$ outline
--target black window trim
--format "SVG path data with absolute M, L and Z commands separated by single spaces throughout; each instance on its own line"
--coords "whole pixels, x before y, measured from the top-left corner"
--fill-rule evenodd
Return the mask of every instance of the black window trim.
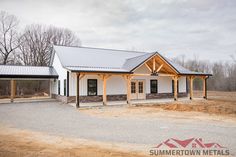
M 87 79 L 87 96 L 97 96 L 98 94 L 98 83 L 97 79 Z M 89 95 L 89 80 L 93 80 L 96 81 L 96 95 Z
M 150 93 L 153 94 L 158 94 L 158 79 L 151 79 L 150 82 Z M 156 93 L 152 92 L 152 81 L 156 81 L 156 92 L 154 92 Z

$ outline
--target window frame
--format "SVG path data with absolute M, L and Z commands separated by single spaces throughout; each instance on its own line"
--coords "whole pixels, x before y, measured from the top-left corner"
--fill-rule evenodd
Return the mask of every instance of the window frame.
M 132 81 L 131 84 L 131 94 L 135 94 L 136 92 L 136 82 Z
M 143 81 L 139 81 L 138 84 L 138 93 L 140 94 L 144 93 L 144 82 Z
M 151 79 L 150 82 L 150 93 L 153 94 L 158 94 L 158 80 L 156 79 Z M 153 88 L 152 84 L 153 86 L 152 82 L 155 81 L 156 83 L 156 92 L 153 92 L 152 89 Z
M 87 96 L 97 96 L 98 94 L 98 83 L 97 79 L 87 79 Z M 91 87 L 89 87 L 89 82 L 91 81 L 95 81 L 96 83 L 96 87 L 93 88 L 96 88 L 96 94 L 94 95 L 88 94 L 90 93 L 89 90 Z

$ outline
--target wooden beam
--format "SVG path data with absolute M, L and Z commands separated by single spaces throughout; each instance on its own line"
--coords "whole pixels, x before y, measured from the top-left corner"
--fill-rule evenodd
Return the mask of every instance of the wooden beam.
M 84 74 L 80 74 L 79 79 L 80 80 L 86 75 Z
M 206 96 L 205 91 L 205 78 L 202 78 L 202 82 L 203 94 L 203 98 L 205 98 L 205 94 Z
M 107 79 L 112 75 L 104 74 L 98 74 L 98 75 L 101 79 L 103 82 L 103 105 L 107 105 L 107 98 L 106 89 L 106 85 Z
M 110 74 L 98 74 L 98 76 L 99 76 L 101 80 L 107 79 L 112 75 Z
M 161 69 L 163 66 L 163 64 L 159 65 L 161 66 L 156 70 L 157 74 Z
M 15 88 L 16 90 L 15 85 L 15 80 L 12 79 L 11 82 L 11 102 L 14 102 L 15 92 Z
M 152 71 L 152 70 L 146 62 L 145 65 L 148 69 L 151 73 Z
M 190 100 L 194 99 L 193 98 L 193 84 L 194 76 L 190 76 L 189 78 L 190 82 Z
M 141 74 L 135 73 L 137 74 L 131 74 L 131 76 L 151 76 L 151 74 Z
M 206 99 L 207 99 L 207 81 L 208 77 L 204 77 L 202 78 L 203 84 L 203 98 Z
M 127 104 L 131 104 L 131 79 L 130 76 L 127 80 Z
M 152 72 L 155 72 L 156 71 L 156 67 L 155 56 L 153 59 L 153 67 Z
M 107 105 L 107 99 L 106 88 L 106 84 L 107 78 L 104 77 L 103 82 L 103 105 Z
M 170 74 L 158 73 L 158 76 L 161 76 L 172 77 L 176 75 Z
M 123 78 L 124 78 L 126 82 L 127 96 L 127 104 L 131 104 L 131 82 L 132 76 L 130 75 L 124 75 Z
M 177 101 L 178 97 L 178 76 L 175 76 L 171 78 L 174 80 L 174 100 Z
M 176 75 L 172 74 L 158 73 L 158 76 L 164 76 L 169 77 L 173 77 Z M 136 73 L 134 74 L 130 74 L 130 76 L 151 76 L 151 74 L 140 74 Z M 123 74 L 123 76 L 124 76 L 124 75 Z
M 79 91 L 79 83 L 80 77 L 80 73 L 77 74 L 77 78 L 76 81 L 77 79 L 76 92 L 76 108 L 79 108 L 80 107 L 79 102 L 80 101 L 79 98 L 79 94 L 80 96 Z

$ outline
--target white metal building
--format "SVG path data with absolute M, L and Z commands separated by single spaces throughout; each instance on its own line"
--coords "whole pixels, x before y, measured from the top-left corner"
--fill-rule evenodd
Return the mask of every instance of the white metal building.
M 188 70 L 166 58 L 157 52 L 152 53 L 131 51 L 118 50 L 83 47 L 76 47 L 54 46 L 54 50 L 50 65 L 55 69 L 58 74 L 58 79 L 55 81 L 51 81 L 51 92 L 54 97 L 66 102 L 76 102 L 78 108 L 79 106 L 79 102 L 95 102 L 102 101 L 105 106 L 107 101 L 120 100 L 127 100 L 127 103 L 131 103 L 132 100 L 141 99 L 157 99 L 171 97 L 173 97 L 176 101 L 178 97 L 187 97 L 187 80 L 189 80 L 190 92 L 190 100 L 192 97 L 193 79 L 196 77 L 202 77 L 204 86 L 203 95 L 206 99 L 206 88 L 207 78 L 212 74 L 207 74 L 199 72 L 195 72 Z

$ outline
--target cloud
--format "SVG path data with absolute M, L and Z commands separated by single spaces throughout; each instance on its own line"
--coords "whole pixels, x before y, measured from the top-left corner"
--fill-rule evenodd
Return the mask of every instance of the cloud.
M 105 0 L 101 1 L 97 0 L 70 0 L 70 2 L 63 0 L 43 0 L 39 1 L 25 0 L 20 1 L 16 0 L 1 0 L 0 5 L 0 10 L 5 10 L 19 17 L 23 26 L 32 23 L 40 23 L 62 27 L 66 27 L 76 32 L 81 39 L 84 46 L 103 47 L 122 49 L 132 49 L 144 51 L 159 51 L 171 57 L 183 54 L 191 57 L 196 53 L 201 59 L 222 60 L 226 60 L 230 58 L 229 56 L 236 51 L 236 15 L 236 1 L 232 0 L 150 0 Z

